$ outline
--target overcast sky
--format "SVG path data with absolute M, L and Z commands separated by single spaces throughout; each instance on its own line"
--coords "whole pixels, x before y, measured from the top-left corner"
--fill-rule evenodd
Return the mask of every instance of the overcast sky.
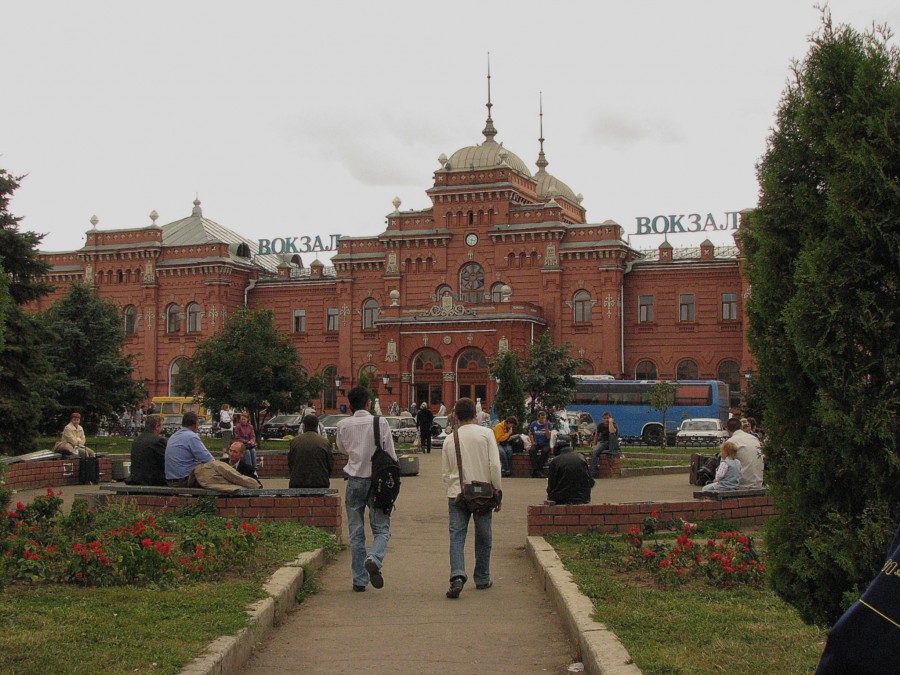
M 487 51 L 491 54 L 493 117 L 500 141 L 536 172 L 539 94 L 542 90 L 547 170 L 583 196 L 590 223 L 612 219 L 622 225 L 636 248 L 656 245 L 660 237 L 636 236 L 638 217 L 697 213 L 723 224 L 727 213 L 756 205 L 758 190 L 755 174 L 792 61 L 803 57 L 821 18 L 811 0 L 623 1 L 337 2 L 329 3 L 162 1 L 4 2 L 0 16 L 4 69 L 0 108 L 0 167 L 26 176 L 12 203 L 12 213 L 25 217 L 22 228 L 45 234 L 42 251 L 80 249 L 95 213 L 101 230 L 145 226 L 155 208 L 161 225 L 188 216 L 198 194 L 206 216 L 250 239 L 311 235 L 371 235 L 382 232 L 395 195 L 402 200 L 401 210 L 426 208 L 438 156 L 484 141 Z M 864 30 L 874 22 L 900 27 L 900 4 L 895 0 L 830 0 L 833 19 Z M 696 245 L 707 233 L 669 237 L 674 245 Z M 711 235 L 716 244 L 731 244 L 730 231 Z

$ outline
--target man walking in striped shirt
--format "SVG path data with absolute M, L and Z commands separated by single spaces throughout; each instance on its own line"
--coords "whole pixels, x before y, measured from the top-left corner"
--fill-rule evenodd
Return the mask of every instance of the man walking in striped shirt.
M 380 509 L 375 508 L 370 491 L 371 483 L 372 457 L 375 451 L 374 428 L 374 417 L 368 412 L 369 394 L 366 388 L 357 386 L 350 390 L 347 396 L 353 415 L 339 422 L 336 428 L 336 444 L 339 450 L 347 454 L 348 460 L 344 470 L 348 478 L 345 499 L 350 541 L 353 591 L 364 592 L 369 582 L 377 590 L 384 586 L 382 568 L 390 536 L 390 516 Z M 382 416 L 378 420 L 382 449 L 395 460 L 397 459 L 390 427 Z M 366 506 L 369 511 L 369 520 L 373 538 L 371 551 L 366 549 L 365 518 Z

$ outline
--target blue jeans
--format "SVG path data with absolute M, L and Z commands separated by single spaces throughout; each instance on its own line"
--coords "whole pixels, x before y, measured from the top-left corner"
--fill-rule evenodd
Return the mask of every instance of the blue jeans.
M 390 529 L 390 516 L 380 509 L 374 508 L 373 501 L 369 496 L 371 479 L 350 477 L 346 488 L 345 501 L 350 541 L 353 584 L 359 586 L 366 586 L 370 580 L 364 566 L 367 558 L 373 559 L 380 570 L 382 566 L 391 534 Z M 366 552 L 365 511 L 368 506 L 369 512 L 369 520 L 374 542 L 371 551 Z
M 457 506 L 454 498 L 448 498 L 449 507 L 450 565 L 450 578 L 461 577 L 464 583 L 468 578 L 466 573 L 465 558 L 465 549 L 469 520 L 472 515 L 466 506 Z M 490 559 L 492 548 L 492 512 L 488 512 L 475 519 L 475 564 L 474 577 L 476 585 L 486 584 L 491 580 L 490 569 Z
M 499 446 L 501 469 L 504 474 L 509 474 L 511 471 L 511 460 L 513 452 L 511 446 L 507 444 L 500 444 Z
M 609 451 L 609 442 L 600 441 L 594 448 L 591 455 L 591 475 L 594 479 L 599 477 L 599 458 L 600 454 L 607 454 Z

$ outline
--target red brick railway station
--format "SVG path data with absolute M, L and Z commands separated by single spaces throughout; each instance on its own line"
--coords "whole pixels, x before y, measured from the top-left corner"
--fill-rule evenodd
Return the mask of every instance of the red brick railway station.
M 134 355 L 135 377 L 145 381 L 150 396 L 173 394 L 173 378 L 191 357 L 198 342 L 213 335 L 240 306 L 273 311 L 278 328 L 290 335 L 308 372 L 323 372 L 326 385 L 317 407 L 332 412 L 345 402 L 343 395 L 366 371 L 383 404 L 427 401 L 433 406 L 465 396 L 491 401 L 497 385 L 487 374 L 491 358 L 507 349 L 523 353 L 535 337 L 548 330 L 556 343 L 569 343 L 584 372 L 640 379 L 720 379 L 730 384 L 735 397 L 753 366 L 745 338 L 744 300 L 748 292 L 738 247 L 716 247 L 707 240 L 696 249 L 674 249 L 667 241 L 653 251 L 639 251 L 626 243 L 622 226 L 610 220 L 590 224 L 578 193 L 548 172 L 542 137 L 534 174 L 518 156 L 497 142 L 489 104 L 483 142 L 442 156 L 427 193 L 432 205 L 423 210 L 399 211 L 399 199 L 378 236 L 341 236 L 330 268 L 317 261 L 305 268 L 299 254 L 256 254 L 259 245 L 205 217 L 198 199 L 188 217 L 160 226 L 155 211 L 148 226 L 125 229 L 91 229 L 81 250 L 40 254 L 53 266 L 47 277 L 58 289 L 34 305 L 42 309 L 66 294 L 70 282 L 90 284 L 121 309 L 128 353 Z

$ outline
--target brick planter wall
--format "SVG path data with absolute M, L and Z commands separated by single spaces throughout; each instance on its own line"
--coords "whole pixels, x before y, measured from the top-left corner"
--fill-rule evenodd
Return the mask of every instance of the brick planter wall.
M 603 479 L 610 478 L 621 478 L 621 458 L 608 455 L 600 455 L 599 477 Z M 517 453 L 512 455 L 511 462 L 512 477 L 525 478 L 529 478 L 532 472 L 530 457 L 528 453 Z M 586 457 L 587 461 L 590 462 L 590 452 Z
M 214 498 L 219 515 L 239 519 L 286 520 L 293 520 L 309 526 L 319 527 L 340 538 L 342 521 L 341 502 L 338 495 L 315 497 L 244 497 L 218 496 Z M 182 496 L 133 495 L 108 495 L 105 503 L 129 503 L 142 510 L 157 512 L 171 512 L 195 503 L 196 497 Z
M 708 500 L 631 504 L 600 504 L 551 506 L 547 505 L 533 505 L 528 507 L 528 535 L 565 534 L 578 534 L 594 530 L 606 533 L 625 533 L 631 525 L 643 525 L 643 520 L 655 509 L 661 522 L 667 522 L 674 516 L 692 522 L 717 519 L 729 521 L 740 527 L 761 524 L 775 513 L 774 502 L 771 497 L 745 497 L 716 501 Z
M 5 480 L 7 487 L 18 490 L 25 489 L 74 485 L 78 485 L 79 459 L 59 459 L 16 463 L 5 467 Z M 112 478 L 112 458 L 108 457 L 99 458 L 101 482 L 110 482 Z
M 261 478 L 289 478 L 288 457 L 288 450 L 271 450 L 269 451 L 262 451 L 257 454 L 257 472 Z M 343 478 L 343 470 L 347 463 L 348 459 L 347 455 L 342 453 L 333 453 L 334 463 L 331 478 Z

